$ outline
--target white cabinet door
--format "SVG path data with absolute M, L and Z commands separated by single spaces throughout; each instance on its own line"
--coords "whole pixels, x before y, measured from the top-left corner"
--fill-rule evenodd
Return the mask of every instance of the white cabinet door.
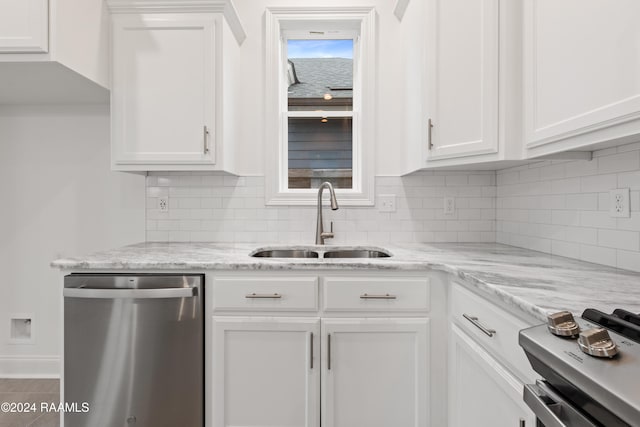
M 215 164 L 215 116 L 214 112 L 216 71 L 214 57 L 216 52 L 217 28 L 220 22 L 215 14 L 167 14 L 117 15 L 113 16 L 112 137 L 114 168 L 127 170 L 126 165 L 181 164 Z
M 212 401 L 213 427 L 249 427 L 268 426 L 291 427 L 319 427 L 319 397 L 320 346 L 319 342 L 320 322 L 318 318 L 213 317 L 213 344 Z
M 527 147 L 553 151 L 578 148 L 583 145 L 628 136 L 634 132 L 639 132 L 640 124 L 633 129 L 629 126 L 640 119 L 640 65 L 639 56 L 640 34 L 640 3 L 636 0 L 619 0 L 604 3 L 599 0 L 531 0 L 525 2 L 524 21 L 524 39 L 525 137 Z
M 470 426 L 485 427 L 535 427 L 535 417 L 526 406 L 522 399 L 523 385 L 509 373 L 504 368 L 465 333 L 453 324 L 451 333 L 449 398 L 449 427 L 466 427 Z
M 356 426 L 377 427 L 426 427 L 428 422 L 428 378 L 429 360 L 427 349 L 429 339 L 428 319 L 322 319 L 322 361 L 323 371 L 322 402 L 322 427 L 352 427 Z
M 0 3 L 0 53 L 6 52 L 15 53 L 42 53 L 48 51 L 48 0 L 3 0 Z
M 498 152 L 499 38 L 499 0 L 429 0 L 427 9 L 429 28 L 427 48 L 428 92 L 428 113 L 432 126 L 429 130 L 429 123 L 424 123 L 427 130 L 428 160 L 494 153 Z

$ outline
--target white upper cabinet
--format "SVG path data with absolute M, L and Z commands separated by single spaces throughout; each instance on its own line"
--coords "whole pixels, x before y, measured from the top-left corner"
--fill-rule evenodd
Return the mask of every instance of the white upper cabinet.
M 233 124 L 224 119 L 232 114 L 234 107 L 232 100 L 223 90 L 232 91 L 232 84 L 222 85 L 225 79 L 224 70 L 231 71 L 232 67 L 222 63 L 234 57 L 226 50 L 239 48 L 232 29 L 227 23 L 223 14 L 224 2 L 214 2 L 208 7 L 203 7 L 201 1 L 195 10 L 202 11 L 185 13 L 158 13 L 152 8 L 134 6 L 121 8 L 121 3 L 113 1 L 112 6 L 112 88 L 111 96 L 112 119 L 112 166 L 114 170 L 129 171 L 174 170 L 222 170 L 233 172 L 233 145 L 223 146 L 223 140 L 228 140 Z M 186 8 L 183 1 L 170 10 L 177 11 Z M 236 32 L 236 37 L 244 35 Z
M 0 6 L 0 53 L 12 52 L 16 53 L 35 52 L 40 53 L 48 51 L 48 0 L 3 0 Z
M 113 45 L 112 138 L 115 166 L 173 163 L 215 164 L 215 75 L 216 27 L 221 23 L 213 14 L 146 14 L 142 15 L 118 15 L 113 18 Z
M 640 132 L 640 28 L 638 21 L 640 15 L 640 3 L 636 0 L 619 0 L 612 2 L 593 0 L 577 0 L 551 1 L 531 0 L 525 2 L 524 52 L 525 124 L 524 135 L 529 157 L 568 150 L 584 148 L 590 145 L 610 141 L 621 143 L 638 136 Z
M 431 127 L 427 124 L 428 160 L 493 153 L 498 152 L 499 26 L 499 0 L 429 0 L 427 13 L 430 31 L 427 48 L 428 83 L 427 87 L 428 111 Z
M 522 88 L 521 41 L 522 3 L 518 1 L 484 0 L 427 0 L 423 2 L 411 2 L 408 7 L 425 18 L 421 23 L 404 17 L 404 24 L 416 27 L 413 31 L 424 39 L 422 45 L 424 51 L 422 91 L 422 100 L 418 103 L 412 98 L 410 112 L 407 165 L 406 172 L 433 167 L 445 167 L 484 164 L 497 166 L 495 162 L 509 160 L 521 160 L 523 156 L 521 137 L 521 96 Z M 417 104 L 422 116 L 416 119 L 412 111 Z M 409 69 L 407 79 L 412 76 Z
M 0 82 L 0 103 L 7 104 L 99 103 L 106 103 L 109 99 L 109 14 L 102 0 L 0 0 Z

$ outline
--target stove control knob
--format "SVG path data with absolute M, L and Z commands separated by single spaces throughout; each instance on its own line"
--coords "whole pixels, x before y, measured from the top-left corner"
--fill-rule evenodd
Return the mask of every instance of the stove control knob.
M 584 331 L 579 334 L 578 343 L 581 350 L 587 354 L 598 357 L 604 357 L 613 358 L 618 352 L 618 348 L 611 338 L 607 330 L 603 328 L 595 328 Z
M 557 313 L 552 314 L 547 317 L 547 325 L 550 332 L 555 335 L 565 337 L 569 337 L 578 336 L 580 329 L 571 312 L 566 311 L 562 311 Z

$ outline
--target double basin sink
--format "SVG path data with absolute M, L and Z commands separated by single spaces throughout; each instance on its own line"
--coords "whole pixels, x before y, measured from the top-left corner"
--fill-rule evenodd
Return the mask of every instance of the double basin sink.
M 387 251 L 379 248 L 345 248 L 333 247 L 319 248 L 316 247 L 312 248 L 270 248 L 258 249 L 251 253 L 249 256 L 261 258 L 302 258 L 331 259 L 354 258 L 387 258 L 393 255 Z

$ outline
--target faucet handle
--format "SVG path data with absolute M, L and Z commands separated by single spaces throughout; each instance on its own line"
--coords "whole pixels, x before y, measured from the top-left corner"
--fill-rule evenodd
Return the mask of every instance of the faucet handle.
M 334 237 L 333 226 L 333 221 L 331 221 L 330 224 L 330 232 L 323 232 L 321 235 L 322 237 L 326 239 L 327 238 L 332 238 Z

